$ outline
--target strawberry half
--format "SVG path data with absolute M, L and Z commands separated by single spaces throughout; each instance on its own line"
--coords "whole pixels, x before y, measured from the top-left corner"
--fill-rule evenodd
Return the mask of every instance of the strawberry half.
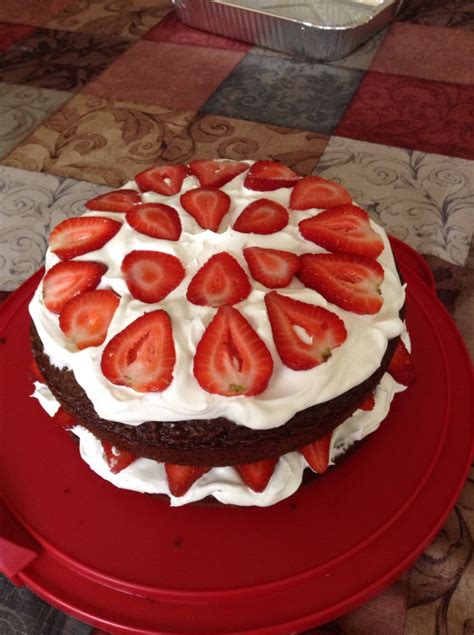
M 243 464 L 239 464 L 235 466 L 242 478 L 251 489 L 257 492 L 262 492 L 266 487 L 274 471 L 278 459 L 268 459 L 255 462 Z
M 290 208 L 296 210 L 304 210 L 314 208 L 327 208 L 344 205 L 350 203 L 352 199 L 347 191 L 340 185 L 336 183 L 317 176 L 307 176 L 300 180 L 293 189 L 290 199 Z
M 31 364 L 30 368 L 32 376 L 33 376 L 33 380 L 42 383 L 46 383 L 44 376 L 39 368 L 39 367 L 35 358 L 33 358 Z
M 372 411 L 375 406 L 375 402 L 374 393 L 370 393 L 366 398 L 360 405 L 359 407 L 361 410 L 368 411 Z
M 122 225 L 121 223 L 108 218 L 95 216 L 93 217 L 82 216 L 82 217 L 66 219 L 57 226 L 52 232 L 49 239 L 49 244 L 52 252 L 56 254 L 61 260 L 67 260 L 101 248 L 119 231 Z
M 314 217 L 299 222 L 299 230 L 304 238 L 311 241 L 329 251 L 356 255 L 375 259 L 380 255 L 384 247 L 383 241 L 379 234 L 374 231 L 370 225 L 368 213 L 354 205 L 349 204 L 332 208 L 322 212 Z
M 226 252 L 221 252 L 211 257 L 198 271 L 191 280 L 187 292 L 187 299 L 194 304 L 217 307 L 228 304 L 232 305 L 246 298 L 251 291 L 251 287 L 247 275 L 236 259 Z
M 329 254 L 305 254 L 299 257 L 301 265 L 297 276 L 306 286 L 315 290 L 325 297 L 328 301 L 348 311 L 360 314 L 374 314 L 379 311 L 383 303 L 381 295 L 380 286 L 384 278 L 384 270 L 377 261 L 358 256 Z
M 101 361 L 101 368 L 104 375 L 111 383 L 130 387 L 139 392 L 160 392 L 167 388 L 173 379 L 173 371 L 176 359 L 170 318 L 164 310 L 156 310 L 141 316 L 112 338 L 105 348 Z
M 332 432 L 329 433 L 310 444 L 304 447 L 299 450 L 306 460 L 312 470 L 320 474 L 326 471 L 329 465 L 329 456 Z
M 77 418 L 68 413 L 61 405 L 52 418 L 52 419 L 55 424 L 66 429 L 69 429 L 75 426 L 77 422 Z
M 119 449 L 108 441 L 102 440 L 101 442 L 107 463 L 111 472 L 116 474 L 123 470 L 136 460 L 137 456 L 127 450 Z
M 179 240 L 182 229 L 180 218 L 176 210 L 172 207 L 164 204 L 154 203 L 147 203 L 134 206 L 126 215 L 126 219 L 130 226 L 142 234 L 156 238 L 175 241 Z
M 321 307 L 284 296 L 273 290 L 265 296 L 265 301 L 276 348 L 284 364 L 294 370 L 306 370 L 314 367 L 326 361 L 331 355 L 331 351 L 345 341 L 347 334 L 343 321 L 335 314 Z M 294 328 L 299 327 L 304 333 L 300 334 Z
M 397 382 L 406 386 L 411 385 L 415 379 L 414 367 L 411 358 L 411 356 L 401 338 L 398 343 L 394 354 L 388 367 L 388 371 Z
M 50 268 L 43 279 L 43 299 L 46 307 L 51 311 L 55 313 L 60 313 L 65 303 L 78 294 L 94 289 L 99 283 L 102 276 L 107 270 L 106 266 L 100 263 L 84 261 L 72 261 L 68 262 L 60 262 Z
M 234 307 L 224 306 L 219 309 L 208 326 L 196 349 L 193 372 L 198 382 L 203 389 L 209 392 L 226 396 L 244 395 L 249 396 L 256 395 L 264 391 L 268 384 L 273 370 L 273 361 L 267 347 L 244 317 Z
M 85 207 L 90 210 L 97 211 L 105 211 L 121 213 L 126 213 L 131 209 L 133 205 L 141 202 L 140 194 L 136 191 L 131 189 L 122 189 L 120 190 L 112 191 L 94 198 L 85 203 Z
M 135 180 L 142 192 L 152 191 L 167 196 L 171 196 L 180 192 L 184 178 L 188 175 L 187 167 L 182 164 L 171 165 L 155 167 L 150 168 L 136 175 Z
M 258 161 L 252 165 L 244 181 L 244 186 L 249 189 L 256 191 L 272 191 L 281 188 L 286 188 L 294 186 L 301 178 L 287 166 L 279 162 L 271 161 Z
M 285 207 L 277 202 L 267 199 L 260 199 L 249 204 L 241 213 L 234 224 L 233 229 L 243 233 L 270 234 L 280 231 L 288 225 L 289 216 Z
M 243 250 L 243 252 L 253 278 L 268 288 L 281 288 L 289 285 L 294 275 L 299 268 L 299 258 L 294 254 L 287 251 L 257 247 L 248 247 Z
M 59 325 L 64 334 L 72 340 L 80 350 L 92 346 L 99 346 L 105 340 L 109 325 L 120 301 L 119 295 L 110 290 L 93 290 L 74 297 L 65 304 L 59 316 Z
M 123 260 L 121 269 L 124 279 L 131 294 L 134 298 L 146 303 L 155 303 L 160 301 L 179 285 L 185 275 L 185 271 L 179 259 L 172 255 L 160 252 L 140 250 L 136 250 L 129 253 Z
M 180 465 L 166 463 L 165 468 L 167 476 L 169 489 L 171 494 L 176 497 L 179 497 L 185 494 L 193 484 L 198 479 L 211 469 L 207 467 L 200 467 Z
M 183 207 L 196 221 L 203 229 L 208 229 L 217 232 L 222 219 L 229 210 L 231 202 L 230 196 L 220 190 L 208 188 L 196 188 L 186 192 L 181 196 L 180 201 Z
M 190 169 L 192 174 L 197 177 L 202 187 L 209 188 L 218 188 L 224 185 L 246 170 L 250 167 L 245 163 L 241 162 L 229 161 L 201 160 L 197 160 L 190 163 Z

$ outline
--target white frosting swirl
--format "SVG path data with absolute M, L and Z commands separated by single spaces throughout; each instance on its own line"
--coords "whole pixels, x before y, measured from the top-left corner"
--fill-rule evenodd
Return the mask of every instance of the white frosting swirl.
M 244 247 L 257 246 L 287 250 L 293 253 L 326 253 L 323 249 L 303 239 L 298 230 L 298 222 L 315 214 L 321 210 L 290 211 L 290 222 L 284 230 L 270 235 L 242 234 L 230 228 L 242 210 L 253 200 L 270 197 L 288 207 L 291 189 L 284 188 L 271 192 L 253 192 L 243 187 L 244 174 L 238 176 L 221 189 L 231 196 L 232 204 L 217 233 L 202 230 L 194 219 L 184 211 L 179 201 L 181 193 L 200 185 L 194 176 L 186 177 L 179 195 L 168 197 L 149 192 L 142 196 L 144 202 L 163 202 L 176 208 L 184 228 L 180 240 L 176 242 L 151 238 L 137 232 L 128 225 L 123 214 L 90 211 L 87 216 L 106 216 L 123 222 L 122 228 L 102 249 L 82 255 L 76 259 L 102 262 L 109 267 L 98 288 L 111 288 L 122 296 L 104 344 L 78 351 L 59 328 L 58 316 L 47 310 L 42 299 L 42 283 L 38 288 L 30 304 L 30 313 L 51 362 L 58 367 L 72 370 L 78 383 L 85 391 L 100 417 L 136 426 L 145 421 L 178 421 L 190 419 L 212 419 L 221 416 L 252 429 L 261 430 L 283 425 L 299 411 L 334 398 L 367 379 L 379 366 L 389 340 L 402 332 L 404 326 L 398 314 L 405 301 L 405 292 L 400 282 L 387 236 L 381 227 L 371 221 L 372 228 L 383 238 L 384 249 L 378 260 L 384 270 L 385 278 L 381 287 L 383 306 L 376 315 L 358 315 L 331 304 L 315 291 L 307 288 L 296 279 L 280 292 L 290 297 L 324 307 L 336 313 L 344 322 L 348 333 L 347 340 L 335 350 L 327 362 L 307 371 L 294 371 L 283 365 L 276 350 L 264 303 L 264 297 L 268 290 L 252 278 L 243 255 Z M 188 284 L 198 269 L 214 254 L 225 250 L 235 257 L 248 274 L 253 289 L 248 298 L 236 305 L 270 349 L 274 363 L 274 371 L 267 389 L 258 396 L 250 398 L 244 396 L 226 397 L 202 390 L 193 374 L 193 356 L 197 345 L 216 309 L 190 304 L 185 297 Z M 130 388 L 112 385 L 102 374 L 100 364 L 103 349 L 111 338 L 144 313 L 160 308 L 166 310 L 171 317 L 177 357 L 173 382 L 161 393 L 139 393 Z M 178 256 L 186 270 L 186 276 L 178 287 L 159 303 L 145 304 L 131 297 L 120 271 L 123 256 L 136 249 L 161 251 Z M 58 258 L 49 250 L 45 259 L 47 270 L 58 262 Z M 286 469 L 295 470 L 292 458 Z M 137 189 L 133 181 L 123 187 Z

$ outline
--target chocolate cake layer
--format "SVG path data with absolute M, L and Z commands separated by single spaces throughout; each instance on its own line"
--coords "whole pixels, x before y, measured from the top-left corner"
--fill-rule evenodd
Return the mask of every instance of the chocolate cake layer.
M 224 418 L 170 422 L 148 421 L 136 427 L 100 418 L 95 411 L 92 403 L 77 382 L 71 371 L 59 369 L 52 365 L 43 350 L 43 346 L 33 324 L 30 331 L 33 355 L 53 394 L 67 411 L 79 419 L 81 424 L 99 438 L 110 441 L 118 447 L 161 462 L 201 466 L 226 466 L 272 458 L 300 448 L 323 436 L 346 420 L 376 387 L 387 368 L 394 353 L 399 337 L 390 340 L 380 366 L 369 378 L 357 386 L 332 400 L 299 412 L 283 426 L 267 430 L 254 430 L 234 423 Z

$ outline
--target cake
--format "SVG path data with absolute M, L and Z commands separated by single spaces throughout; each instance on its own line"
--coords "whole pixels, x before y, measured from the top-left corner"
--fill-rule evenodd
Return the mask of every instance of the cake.
M 119 189 L 87 201 L 84 215 L 63 221 L 52 231 L 46 256 L 46 272 L 30 304 L 32 349 L 38 376 L 35 394 L 47 411 L 79 440 L 81 456 L 95 472 L 120 487 L 147 493 L 168 495 L 173 506 L 213 497 L 224 504 L 268 506 L 291 495 L 301 485 L 304 469 L 320 475 L 357 441 L 374 431 L 387 415 L 393 396 L 413 381 L 409 340 L 404 321 L 405 291 L 385 232 L 354 202 L 342 186 L 317 176 L 301 177 L 282 164 L 270 161 L 195 161 L 185 164 L 149 168 Z

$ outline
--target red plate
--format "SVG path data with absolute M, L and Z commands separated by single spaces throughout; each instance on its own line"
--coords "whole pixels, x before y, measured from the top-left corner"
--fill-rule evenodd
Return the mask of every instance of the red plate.
M 448 314 L 425 284 L 404 265 L 404 254 L 395 249 L 408 287 L 407 311 L 417 375 L 417 384 L 396 398 L 386 423 L 337 468 L 299 490 L 294 496 L 268 509 L 195 506 L 171 509 L 164 500 L 117 489 L 94 474 L 80 458 L 77 447 L 63 431 L 54 427 L 35 400 L 29 399 L 31 387 L 27 303 L 40 275 L 32 277 L 3 307 L 0 326 L 3 335 L 0 391 L 3 413 L 0 449 L 0 480 L 5 504 L 0 542 L 0 569 L 54 605 L 84 621 L 117 633 L 254 633 L 274 635 L 304 630 L 332 619 L 358 606 L 389 584 L 415 560 L 440 529 L 459 494 L 470 463 L 473 445 L 471 364 L 461 338 Z

